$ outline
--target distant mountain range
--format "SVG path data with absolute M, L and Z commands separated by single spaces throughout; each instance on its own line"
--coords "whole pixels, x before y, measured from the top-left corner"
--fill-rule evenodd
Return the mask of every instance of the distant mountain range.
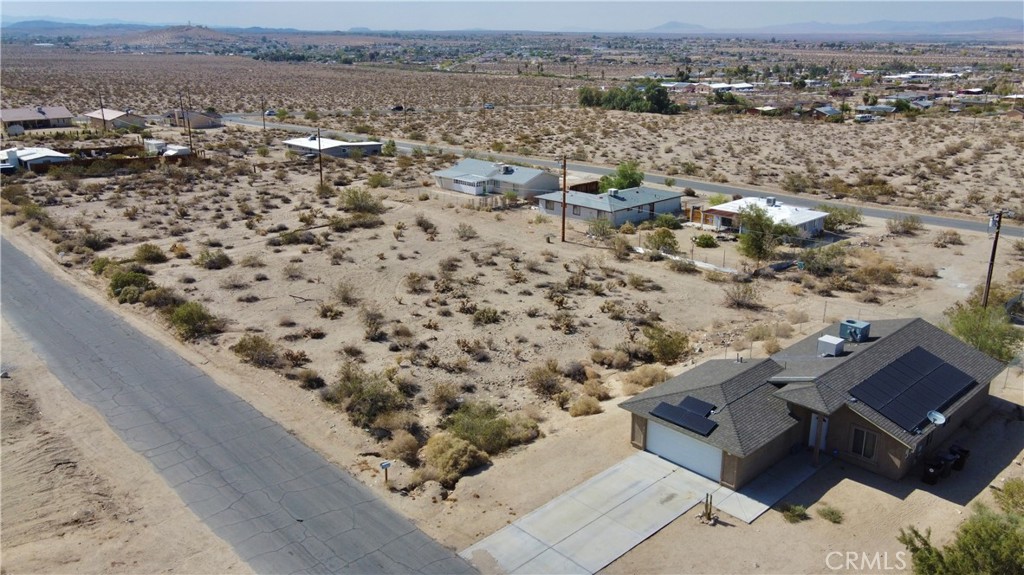
M 882 20 L 855 24 L 840 24 L 817 22 L 805 22 L 744 29 L 714 29 L 695 24 L 671 21 L 652 28 L 630 32 L 575 28 L 563 30 L 568 33 L 611 33 L 703 35 L 714 36 L 723 35 L 815 37 L 889 37 L 901 39 L 926 38 L 987 39 L 1019 40 L 1024 37 L 1024 19 L 999 17 L 979 20 L 934 22 Z M 48 20 L 26 20 L 2 24 L 2 31 L 9 38 L 44 36 L 66 36 L 84 38 L 115 37 L 171 27 L 170 25 L 152 25 L 124 22 L 62 21 Z M 300 30 L 290 28 L 242 27 L 202 27 L 230 34 L 287 34 L 327 32 Z M 350 29 L 349 33 L 394 32 L 359 27 Z M 462 31 L 477 33 L 486 30 L 474 29 Z

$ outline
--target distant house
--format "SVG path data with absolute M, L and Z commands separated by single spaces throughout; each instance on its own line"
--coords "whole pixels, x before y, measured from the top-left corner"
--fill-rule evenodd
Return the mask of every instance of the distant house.
M 112 130 L 133 128 L 145 128 L 146 124 L 146 119 L 128 111 L 113 110 L 104 108 L 83 114 L 89 118 L 90 125 L 93 129 L 102 130 Z
M 750 361 L 710 360 L 619 404 L 632 414 L 631 441 L 636 448 L 651 452 L 735 490 L 790 454 L 805 451 L 814 461 L 824 454 L 892 479 L 903 478 L 912 467 L 943 447 L 943 443 L 988 401 L 990 381 L 1004 369 L 1003 364 L 921 319 L 900 319 L 871 322 L 844 320 L 814 334 L 768 358 Z
M 820 119 L 841 118 L 843 113 L 839 110 L 831 106 L 816 107 L 811 112 L 813 117 L 816 119 Z
M 16 135 L 22 133 L 26 130 L 61 128 L 72 126 L 73 115 L 63 106 L 40 106 L 33 108 L 13 108 L 0 110 L 0 117 L 4 130 L 9 135 Z
M 30 169 L 37 165 L 71 162 L 71 157 L 67 154 L 61 153 L 47 148 L 27 147 L 18 147 L 0 150 L 0 169 L 5 173 L 10 173 L 20 168 Z
M 860 113 L 878 115 L 888 115 L 896 112 L 896 108 L 894 106 L 882 105 L 862 105 L 855 108 L 856 112 Z
M 589 221 L 597 219 L 605 219 L 617 227 L 627 222 L 637 223 L 654 218 L 661 214 L 669 214 L 679 212 L 682 208 L 681 193 L 644 187 L 643 186 L 620 190 L 612 189 L 603 194 L 593 194 L 571 191 L 566 193 L 567 218 Z M 538 207 L 543 214 L 560 218 L 562 214 L 562 192 L 556 192 L 537 196 Z
M 804 236 L 809 237 L 817 236 L 824 231 L 824 223 L 827 213 L 807 208 L 792 206 L 776 200 L 774 197 L 761 198 L 755 197 L 748 197 L 706 208 L 702 210 L 704 219 L 710 217 L 711 223 L 714 227 L 722 229 L 736 229 L 742 233 L 743 229 L 739 221 L 739 216 L 742 210 L 751 206 L 757 206 L 765 210 L 775 223 L 786 224 L 793 226 Z
M 214 128 L 222 126 L 220 114 L 211 113 L 204 113 L 196 111 L 176 109 L 166 113 L 164 116 L 170 126 L 177 127 L 188 127 L 192 129 L 205 129 Z
M 531 199 L 540 194 L 560 189 L 560 182 L 558 176 L 544 170 L 468 158 L 460 161 L 452 167 L 431 173 L 436 184 L 443 189 L 473 195 L 500 194 L 511 192 L 524 199 Z
M 910 106 L 915 110 L 926 111 L 929 109 L 931 109 L 934 103 L 932 100 L 924 99 L 914 100 L 910 102 Z
M 377 155 L 381 153 L 382 146 L 381 142 L 371 141 L 353 142 L 341 141 L 322 137 L 318 139 L 316 135 L 292 139 L 283 141 L 287 149 L 302 154 L 316 154 L 321 153 L 326 156 L 344 158 L 352 156 L 354 152 L 360 153 L 364 156 Z

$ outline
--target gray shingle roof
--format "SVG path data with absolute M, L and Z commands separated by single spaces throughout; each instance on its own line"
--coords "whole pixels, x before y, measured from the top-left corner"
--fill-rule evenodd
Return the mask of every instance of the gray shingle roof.
M 0 110 L 0 119 L 4 122 L 8 122 L 55 119 L 71 119 L 73 116 L 67 108 L 63 106 L 44 106 L 36 108 L 16 108 Z
M 644 186 L 619 190 L 614 194 L 590 194 L 582 192 L 570 191 L 566 193 L 566 204 L 573 206 L 578 206 L 611 213 L 627 209 L 635 209 L 642 206 L 667 200 L 678 199 L 682 197 L 682 193 L 643 187 Z M 562 192 L 555 192 L 538 196 L 536 200 L 549 200 L 561 202 L 562 198 Z
M 909 432 L 864 403 L 851 401 L 850 390 L 915 347 L 920 347 L 971 376 L 979 384 L 944 410 L 947 416 L 987 389 L 986 385 L 1005 368 L 1003 364 L 922 319 L 899 319 L 871 321 L 871 339 L 863 343 L 846 342 L 843 355 L 836 357 L 818 357 L 817 340 L 823 335 L 839 335 L 839 323 L 809 336 L 767 359 L 749 363 L 738 363 L 728 360 L 712 360 L 623 402 L 620 407 L 649 419 L 651 410 L 663 401 L 677 405 L 687 394 L 716 405 L 718 409 L 710 418 L 720 425 L 706 438 L 659 420 L 662 424 L 739 456 L 750 454 L 798 422 L 789 414 L 788 402 L 830 415 L 845 406 L 912 449 L 929 434 L 931 423 L 918 434 Z

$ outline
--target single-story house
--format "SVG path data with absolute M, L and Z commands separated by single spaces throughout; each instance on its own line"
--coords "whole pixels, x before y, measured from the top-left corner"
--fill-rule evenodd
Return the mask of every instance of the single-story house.
M 888 115 L 896 112 L 896 108 L 894 106 L 884 105 L 860 105 L 855 108 L 856 113 L 866 113 L 876 115 Z
M 828 213 L 806 208 L 791 206 L 779 201 L 772 197 L 763 198 L 753 197 L 746 197 L 719 205 L 706 208 L 702 210 L 704 217 L 711 216 L 711 225 L 717 228 L 728 229 L 737 229 L 741 234 L 744 230 L 738 223 L 738 216 L 743 209 L 752 206 L 758 206 L 765 210 L 775 223 L 786 224 L 793 226 L 805 237 L 814 237 L 824 231 L 824 223 Z
M 842 117 L 842 111 L 831 106 L 816 107 L 812 111 L 812 116 L 817 119 L 826 118 L 833 118 Z
M 559 176 L 544 170 L 487 161 L 467 157 L 451 167 L 431 173 L 440 188 L 472 195 L 501 194 L 512 192 L 522 199 L 531 199 L 540 194 L 561 189 Z
M 35 108 L 13 108 L 0 110 L 0 121 L 6 134 L 13 135 L 21 134 L 26 130 L 72 127 L 73 114 L 64 106 L 40 106 Z
M 123 111 L 104 108 L 83 114 L 89 118 L 89 122 L 92 128 L 100 130 L 114 130 L 133 127 L 140 128 L 145 128 L 146 124 L 146 119 L 129 111 Z
M 358 150 L 363 156 L 376 155 L 381 154 L 382 143 L 374 141 L 350 142 L 336 140 L 322 137 L 318 138 L 315 134 L 306 137 L 291 139 L 283 141 L 287 149 L 302 154 L 316 154 L 321 153 L 327 156 L 343 158 L 350 157 L 354 151 Z
M 164 117 L 170 126 L 177 127 L 188 127 L 192 129 L 206 129 L 220 127 L 222 124 L 220 114 L 210 113 L 205 113 L 196 111 L 175 109 L 165 114 Z
M 621 403 L 621 407 L 632 413 L 631 441 L 634 446 L 660 456 L 736 490 L 788 455 L 805 449 L 816 462 L 822 453 L 870 470 L 891 479 L 900 479 L 918 462 L 932 454 L 989 399 L 989 382 L 1004 369 L 1003 364 L 920 318 L 864 322 L 845 319 L 768 358 L 749 361 L 711 360 Z
M 4 169 L 4 173 L 9 173 L 20 168 L 30 169 L 34 166 L 43 164 L 71 162 L 71 156 L 48 148 L 28 147 L 17 147 L 0 150 L 0 168 Z
M 628 222 L 636 223 L 655 218 L 661 214 L 672 214 L 680 211 L 682 207 L 682 194 L 678 192 L 649 188 L 641 186 L 622 190 L 612 189 L 602 194 L 593 194 L 571 191 L 566 193 L 567 218 L 589 221 L 597 219 L 607 219 L 616 227 Z M 562 214 L 562 192 L 556 192 L 537 196 L 538 208 L 544 214 L 560 218 Z

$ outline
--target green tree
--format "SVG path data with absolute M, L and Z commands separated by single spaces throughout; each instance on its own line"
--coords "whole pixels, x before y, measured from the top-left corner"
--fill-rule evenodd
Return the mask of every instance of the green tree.
M 319 118 L 319 117 L 318 113 L 314 110 L 307 110 L 304 115 L 305 119 L 316 122 Z
M 710 197 L 708 201 L 709 205 L 713 207 L 723 204 L 728 203 L 730 200 L 728 196 L 720 193 L 716 193 Z
M 1024 332 L 1016 328 L 1011 322 L 1003 307 L 993 302 L 990 297 L 989 307 L 981 307 L 980 303 L 959 302 L 944 312 L 948 321 L 945 329 L 968 344 L 997 359 L 1004 362 L 1012 360 L 1019 351 L 1021 343 L 1024 339 Z
M 851 206 L 847 207 L 841 206 L 835 206 L 827 204 L 820 204 L 813 209 L 827 213 L 824 223 L 824 229 L 833 232 L 848 228 L 856 227 L 863 223 L 863 217 L 862 212 L 859 208 Z
M 661 251 L 667 253 L 676 253 L 679 249 L 677 239 L 671 230 L 666 228 L 658 228 L 646 237 L 645 242 L 646 247 L 652 250 Z
M 393 157 L 397 155 L 397 147 L 396 143 L 393 139 L 389 139 L 386 143 L 384 143 L 381 149 L 381 155 L 388 157 Z
M 614 173 L 602 176 L 599 181 L 599 191 L 604 194 L 610 189 L 627 189 L 637 187 L 641 185 L 644 179 L 644 174 L 640 171 L 637 162 L 629 161 L 619 165 Z
M 278 121 L 282 121 L 286 120 L 289 116 L 289 112 L 285 109 L 281 108 L 283 109 L 279 109 L 276 113 L 276 117 Z
M 797 236 L 797 230 L 793 225 L 775 222 L 764 207 L 756 205 L 750 205 L 741 209 L 738 215 L 740 228 L 738 252 L 758 262 L 771 258 L 775 253 L 777 248 L 785 238 Z
M 901 530 L 898 539 L 911 553 L 914 573 L 918 575 L 971 575 L 980 573 L 1009 575 L 1021 573 L 1024 562 L 1024 516 L 1008 510 L 1002 513 L 995 512 L 981 504 L 977 504 L 971 517 L 958 527 L 954 541 L 940 549 L 934 546 L 930 541 L 931 530 L 927 529 L 923 534 L 914 526 Z

